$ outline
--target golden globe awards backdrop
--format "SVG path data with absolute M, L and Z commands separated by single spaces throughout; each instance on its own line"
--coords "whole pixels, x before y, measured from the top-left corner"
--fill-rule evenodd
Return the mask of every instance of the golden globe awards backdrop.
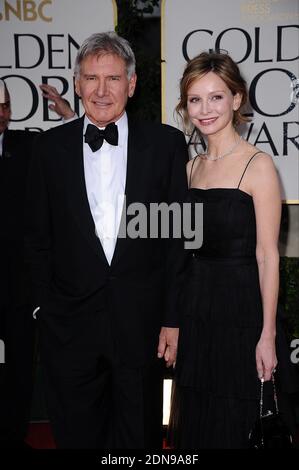
M 10 127 L 14 129 L 34 128 L 45 129 L 57 125 L 57 115 L 48 109 L 48 102 L 43 99 L 38 86 L 43 82 L 55 86 L 80 114 L 80 104 L 73 87 L 73 67 L 77 51 L 83 40 L 93 33 L 115 29 L 117 14 L 115 0 L 0 0 L 0 78 L 4 79 L 10 91 L 12 106 L 12 121 Z
M 299 0 L 162 0 L 161 11 L 162 34 L 162 118 L 164 122 L 178 126 L 173 113 L 179 97 L 179 81 L 187 60 L 203 51 L 221 49 L 228 51 L 232 58 L 237 61 L 248 83 L 251 107 L 252 121 L 244 130 L 243 136 L 259 148 L 273 156 L 281 179 L 283 199 L 290 203 L 299 203 L 299 104 Z

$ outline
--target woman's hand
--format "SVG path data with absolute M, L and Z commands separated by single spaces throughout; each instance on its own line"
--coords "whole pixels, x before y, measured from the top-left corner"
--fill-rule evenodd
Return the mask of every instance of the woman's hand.
M 259 379 L 263 379 L 268 382 L 271 378 L 272 373 L 274 373 L 277 365 L 277 361 L 275 344 L 275 336 L 265 337 L 262 334 L 256 348 L 256 363 L 257 371 Z

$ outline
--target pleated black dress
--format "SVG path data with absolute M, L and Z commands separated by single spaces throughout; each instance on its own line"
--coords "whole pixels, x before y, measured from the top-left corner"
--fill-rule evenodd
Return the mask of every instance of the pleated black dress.
M 189 203 L 203 203 L 203 246 L 193 253 L 186 274 L 182 300 L 182 320 L 180 331 L 169 431 L 171 445 L 180 449 L 235 448 L 246 448 L 248 444 L 248 434 L 258 414 L 258 403 L 260 391 L 260 382 L 257 376 L 255 356 L 255 349 L 261 333 L 263 316 L 258 270 L 255 253 L 256 247 L 256 224 L 253 197 L 239 189 L 242 177 L 237 188 L 227 189 L 189 189 L 188 198 Z M 284 365 L 289 361 L 286 344 L 281 349 L 281 341 L 277 340 L 277 356 L 284 349 L 282 361 Z

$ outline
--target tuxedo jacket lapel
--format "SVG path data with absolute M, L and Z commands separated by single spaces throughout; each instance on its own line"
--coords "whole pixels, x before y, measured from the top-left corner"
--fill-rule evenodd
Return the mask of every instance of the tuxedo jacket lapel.
M 148 174 L 151 164 L 150 141 L 149 137 L 144 126 L 142 126 L 128 118 L 128 140 L 127 163 L 127 169 L 125 191 L 126 203 L 123 211 L 133 202 L 142 202 L 146 193 L 149 179 Z M 120 258 L 126 251 L 131 240 L 127 238 L 117 238 L 114 254 L 112 261 L 112 265 L 116 264 Z M 124 211 L 121 217 L 125 216 Z
M 149 152 L 150 142 L 143 126 L 141 126 L 133 122 L 129 118 L 128 123 L 129 128 L 128 137 L 127 170 L 125 191 L 127 204 L 141 200 L 143 195 L 146 190 L 147 170 L 147 163 L 150 156 Z
M 68 135 L 64 144 L 67 154 L 71 160 L 69 164 L 68 194 L 70 207 L 80 229 L 97 254 L 105 264 L 108 264 L 100 239 L 96 236 L 94 221 L 90 210 L 87 193 L 84 174 L 83 151 L 83 134 L 84 116 L 75 121 L 73 126 L 69 128 Z M 149 177 L 148 176 L 151 165 L 150 140 L 144 127 L 134 123 L 129 118 L 128 123 L 129 128 L 128 137 L 127 168 L 125 191 L 126 201 L 126 207 L 133 202 L 143 201 L 147 190 Z M 116 264 L 125 252 L 131 239 L 125 238 L 117 238 L 114 254 L 112 260 L 112 265 Z
M 88 200 L 84 173 L 83 150 L 83 135 L 84 115 L 83 117 L 75 121 L 73 126 L 68 129 L 69 133 L 65 141 L 66 153 L 70 159 L 68 163 L 69 168 L 68 191 L 69 204 L 74 217 L 80 229 L 98 256 L 107 264 L 107 261 L 100 241 L 96 234 L 95 227 Z

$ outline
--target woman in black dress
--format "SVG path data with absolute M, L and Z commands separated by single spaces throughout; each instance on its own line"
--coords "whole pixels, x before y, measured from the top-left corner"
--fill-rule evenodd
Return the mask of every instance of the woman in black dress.
M 189 183 L 188 203 L 203 203 L 203 243 L 200 249 L 194 251 L 188 267 L 182 302 L 182 314 L 170 424 L 173 445 L 177 448 L 244 448 L 248 447 L 248 434 L 258 414 L 258 401 L 260 390 L 260 378 L 268 382 L 277 368 L 277 377 L 281 364 L 277 359 L 276 315 L 279 283 L 279 255 L 277 246 L 280 226 L 281 204 L 280 188 L 276 170 L 271 157 L 241 138 L 236 129 L 237 125 L 245 120 L 239 111 L 247 100 L 246 84 L 235 62 L 227 54 L 213 53 L 202 53 L 187 64 L 180 85 L 181 97 L 177 109 L 186 127 L 194 126 L 199 134 L 207 139 L 207 152 L 197 156 L 187 164 L 187 175 Z

